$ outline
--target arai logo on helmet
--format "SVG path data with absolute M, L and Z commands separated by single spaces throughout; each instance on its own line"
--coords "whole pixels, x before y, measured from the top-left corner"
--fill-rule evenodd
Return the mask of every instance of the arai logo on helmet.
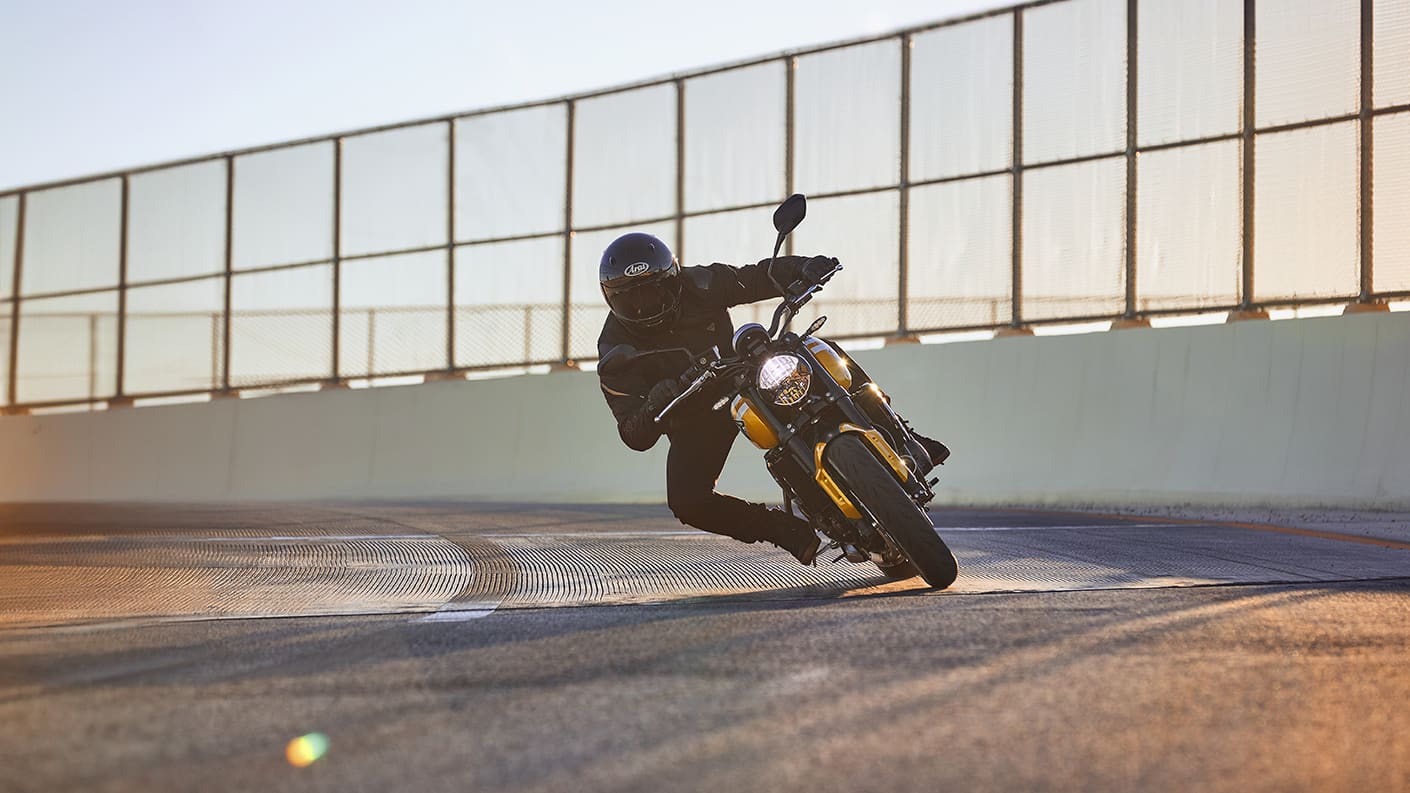
M 645 274 L 650 270 L 650 265 L 646 262 L 637 262 L 626 267 L 623 274 L 628 277 L 632 277 Z

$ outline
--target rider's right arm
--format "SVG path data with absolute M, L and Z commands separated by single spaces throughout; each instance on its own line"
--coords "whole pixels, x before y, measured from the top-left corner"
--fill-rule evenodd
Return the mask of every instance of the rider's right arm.
M 662 434 L 655 422 L 655 417 L 648 408 L 646 395 L 633 393 L 636 389 L 626 388 L 617 382 L 619 388 L 615 388 L 604 379 L 600 378 L 600 385 L 607 402 L 615 417 L 621 439 L 631 449 L 644 452 L 652 448 Z

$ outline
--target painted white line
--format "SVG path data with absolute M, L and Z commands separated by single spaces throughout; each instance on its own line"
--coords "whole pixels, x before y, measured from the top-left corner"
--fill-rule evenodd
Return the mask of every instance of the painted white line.
M 1120 523 L 1122 524 L 1035 526 L 985 526 L 963 527 L 939 526 L 935 527 L 938 532 L 989 532 L 1012 531 L 1047 531 L 1070 530 L 1111 529 L 1142 528 L 1170 528 L 1174 529 L 1195 528 L 1200 527 L 1160 523 L 1143 524 L 1139 523 Z
M 443 540 L 440 536 L 425 534 L 347 534 L 343 535 L 299 535 L 285 536 L 281 535 L 261 536 L 215 537 L 186 536 L 166 539 L 178 539 L 201 542 L 316 542 L 339 541 L 390 540 L 409 540 L 414 541 Z
M 488 539 L 576 538 L 637 538 L 648 539 L 660 537 L 688 537 L 720 539 L 721 535 L 696 530 L 672 531 L 559 532 L 517 533 L 497 533 L 480 535 Z M 1069 530 L 1147 528 L 1165 528 L 1180 529 L 1193 527 L 1178 524 L 1158 523 L 1113 523 L 1107 524 L 1055 525 L 1031 526 L 962 526 L 958 527 L 940 526 L 935 528 L 942 532 L 1048 531 Z
M 493 533 L 480 535 L 488 539 L 505 538 L 584 537 L 621 537 L 644 538 L 667 536 L 720 537 L 701 530 L 688 530 L 656 531 L 644 530 L 642 531 L 615 531 L 585 532 L 579 531 L 520 533 Z
M 460 622 L 483 618 L 493 613 L 500 606 L 500 601 L 470 602 L 449 604 L 438 611 L 425 616 L 416 621 L 423 622 Z
M 0 537 L 0 545 L 11 545 L 108 542 L 115 541 L 130 543 L 177 542 L 244 543 L 275 542 L 315 542 L 381 540 L 426 541 L 442 541 L 442 537 L 430 534 L 367 534 L 311 535 L 223 536 L 152 534 L 111 535 L 107 534 L 83 534 L 79 535 L 51 536 L 34 535 L 17 537 Z

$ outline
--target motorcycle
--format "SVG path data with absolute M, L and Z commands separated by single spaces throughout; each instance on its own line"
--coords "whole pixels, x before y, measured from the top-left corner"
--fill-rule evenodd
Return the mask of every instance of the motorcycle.
M 904 422 L 890 410 L 874 383 L 853 383 L 853 373 L 839 350 L 815 334 L 827 319 L 822 315 L 800 335 L 788 330 L 794 317 L 842 267 L 838 265 L 816 285 L 799 281 L 782 288 L 783 298 L 768 329 L 757 323 L 744 324 L 734 333 L 730 355 L 715 348 L 692 356 L 691 365 L 681 377 L 683 391 L 654 417 L 658 425 L 703 391 L 715 399 L 713 410 L 729 409 L 741 433 L 764 453 L 767 469 L 783 491 L 785 509 L 797 511 L 830 540 L 827 549 L 842 552 L 833 562 L 873 563 L 887 577 L 899 581 L 919 575 L 934 589 L 946 588 L 958 577 L 957 561 L 923 509 L 934 497 L 935 479 L 925 480 L 929 468 L 915 462 L 928 459 Z M 806 215 L 806 197 L 797 193 L 781 203 L 772 216 L 777 235 L 772 258 Z M 619 363 L 610 352 L 598 365 L 608 370 Z

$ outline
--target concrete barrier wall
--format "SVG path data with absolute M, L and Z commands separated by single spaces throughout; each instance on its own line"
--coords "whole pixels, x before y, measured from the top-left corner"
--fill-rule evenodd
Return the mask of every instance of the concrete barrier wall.
M 1314 505 L 1410 509 L 1410 314 L 1398 313 L 930 345 L 899 345 L 857 356 L 915 424 L 954 448 L 939 498 L 950 503 Z M 573 501 L 663 500 L 664 443 L 643 455 L 621 445 L 592 373 L 563 372 L 540 376 L 305 394 L 81 414 L 0 418 L 0 500 L 204 500 L 449 497 L 498 500 Z M 777 498 L 757 450 L 740 439 L 720 488 L 754 498 Z

